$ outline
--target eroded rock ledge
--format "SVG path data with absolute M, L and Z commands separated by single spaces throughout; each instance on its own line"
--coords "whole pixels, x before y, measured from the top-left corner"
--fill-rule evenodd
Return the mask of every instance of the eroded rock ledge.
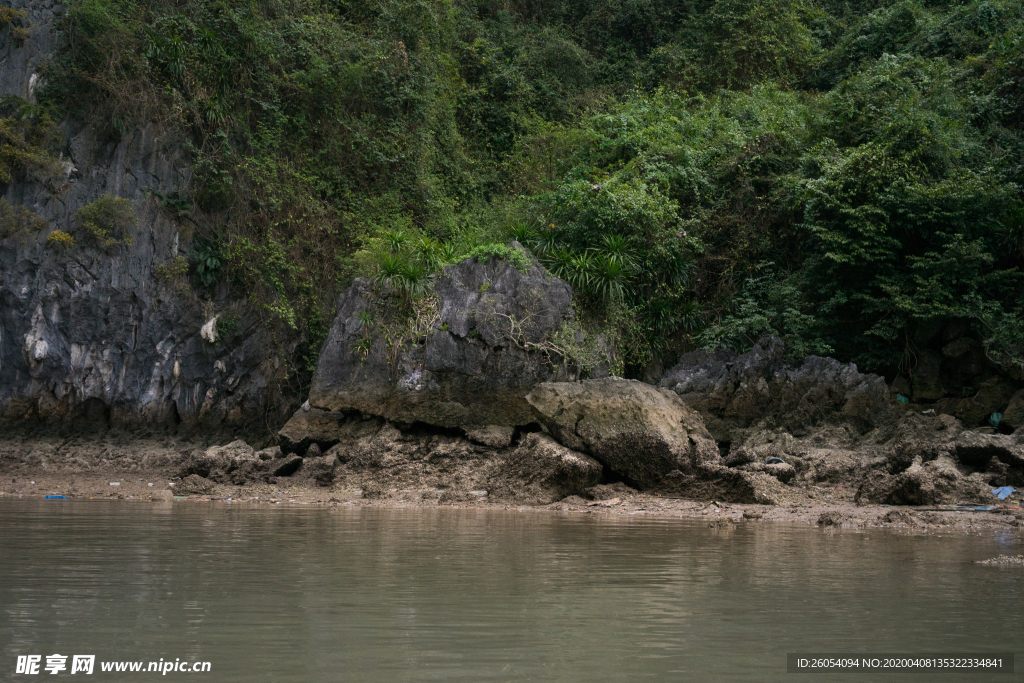
M 674 496 L 781 505 L 835 492 L 865 503 L 922 504 L 992 501 L 991 487 L 1024 484 L 1024 436 L 966 429 L 955 417 L 905 407 L 894 400 L 883 378 L 827 358 L 809 357 L 797 366 L 784 363 L 782 341 L 769 337 L 746 354 L 696 352 L 684 355 L 656 386 L 618 378 L 550 382 L 553 370 L 537 370 L 545 362 L 524 350 L 516 362 L 530 369 L 514 381 L 464 366 L 478 386 L 500 386 L 493 394 L 514 410 L 495 408 L 477 392 L 482 420 L 454 420 L 435 397 L 456 397 L 458 383 L 440 373 L 430 375 L 437 384 L 422 395 L 402 385 L 401 374 L 347 372 L 351 384 L 343 409 L 327 410 L 310 402 L 280 431 L 282 455 L 304 456 L 297 477 L 308 469 L 323 482 L 362 477 L 378 486 L 400 488 L 415 484 L 447 490 L 487 490 L 492 499 L 539 503 L 585 493 L 592 485 L 612 483 Z M 486 268 L 515 280 L 507 265 L 463 264 L 461 282 L 476 286 Z M 474 326 L 492 325 L 475 300 L 458 310 L 473 309 Z M 331 350 L 320 360 L 353 368 L 359 364 Z M 487 353 L 503 345 L 501 334 L 493 334 L 489 342 L 476 340 Z M 367 286 L 357 284 L 348 296 L 357 301 Z M 370 382 L 377 393 L 361 393 L 360 383 Z M 556 279 L 538 273 L 535 280 L 549 284 Z M 469 409 L 476 404 L 464 398 L 459 404 Z M 362 333 L 353 327 L 350 339 Z

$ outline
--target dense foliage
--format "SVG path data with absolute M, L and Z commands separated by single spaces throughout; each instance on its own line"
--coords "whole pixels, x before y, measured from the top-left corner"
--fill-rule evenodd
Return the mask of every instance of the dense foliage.
M 995 361 L 1020 364 L 1024 335 L 1019 268 L 1024 258 L 1024 12 L 1020 0 L 933 1 L 887 0 L 511 0 L 72 0 L 62 24 L 64 42 L 48 70 L 44 98 L 54 112 L 100 121 L 113 139 L 150 120 L 185 133 L 196 171 L 189 186 L 162 200 L 196 234 L 193 273 L 199 288 L 227 278 L 244 284 L 273 317 L 301 332 L 315 351 L 339 286 L 360 273 L 393 285 L 410 301 L 430 287 L 430 273 L 461 257 L 516 239 L 573 286 L 584 322 L 613 341 L 630 372 L 698 345 L 743 348 L 767 330 L 786 337 L 792 354 L 828 353 L 878 369 L 894 368 L 915 352 L 910 341 L 915 324 L 937 316 L 962 319 L 975 327 Z M 0 124 L 5 160 L 24 153 L 24 134 L 13 117 Z

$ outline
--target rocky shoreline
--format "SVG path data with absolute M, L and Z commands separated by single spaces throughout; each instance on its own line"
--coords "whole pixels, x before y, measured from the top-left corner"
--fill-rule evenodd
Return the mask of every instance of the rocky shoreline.
M 311 470 L 280 476 L 223 478 L 213 473 L 219 481 L 186 472 L 198 458 L 235 457 L 246 449 L 242 442 L 233 442 L 231 449 L 175 437 L 153 438 L 109 431 L 102 434 L 79 434 L 67 437 L 27 435 L 0 440 L 0 499 L 43 499 L 51 495 L 77 501 L 115 501 L 255 506 L 372 507 L 399 508 L 460 508 L 634 516 L 701 520 L 714 527 L 726 529 L 745 523 L 780 522 L 816 525 L 824 529 L 889 529 L 908 533 L 938 535 L 969 534 L 1024 536 L 1024 511 L 1012 499 L 1004 503 L 1005 510 L 981 512 L 935 510 L 937 506 L 904 506 L 857 502 L 855 489 L 839 484 L 789 485 L 787 502 L 774 504 L 692 499 L 655 492 L 641 492 L 620 482 L 591 485 L 579 493 L 549 502 L 520 502 L 499 490 L 471 489 L 468 482 L 447 478 L 452 488 L 438 488 L 436 481 L 412 478 L 402 481 L 370 477 L 363 473 L 340 474 L 326 485 Z
M 180 484 L 164 472 L 46 473 L 38 475 L 5 471 L 0 486 L 0 506 L 4 499 L 43 499 L 49 496 L 66 496 L 68 500 L 141 502 L 149 504 L 186 504 L 225 505 L 246 508 L 263 506 L 294 507 L 452 508 L 525 512 L 639 516 L 645 518 L 700 520 L 715 528 L 726 529 L 749 523 L 794 523 L 818 526 L 825 531 L 886 529 L 908 533 L 942 536 L 970 534 L 1024 537 L 1024 509 L 998 512 L 946 512 L 902 506 L 860 505 L 853 503 L 841 487 L 810 489 L 803 501 L 784 505 L 741 504 L 691 500 L 638 492 L 621 485 L 600 485 L 592 488 L 593 499 L 574 496 L 546 505 L 523 505 L 494 501 L 467 491 L 464 495 L 446 496 L 446 490 L 407 490 L 365 491 L 342 485 L 322 487 L 291 481 L 286 484 L 214 485 L 205 492 L 180 496 L 169 483 Z
M 1021 490 L 1000 501 L 992 493 L 997 486 L 1024 489 L 1024 430 L 1013 431 L 1024 408 L 1024 391 L 978 392 L 960 418 L 905 400 L 896 385 L 830 358 L 808 357 L 796 364 L 787 362 L 783 341 L 767 336 L 745 354 L 699 351 L 684 354 L 668 372 L 647 374 L 646 381 L 613 377 L 614 359 L 608 351 L 581 352 L 586 337 L 575 320 L 569 285 L 548 273 L 524 250 L 521 259 L 473 258 L 446 269 L 430 295 L 409 310 L 386 287 L 358 279 L 338 300 L 338 314 L 323 346 L 307 400 L 277 433 L 246 441 L 224 429 L 156 424 L 148 432 L 120 430 L 107 419 L 14 425 L 0 444 L 4 494 L 36 495 L 59 485 L 70 495 L 126 497 L 133 477 L 167 479 L 174 495 L 263 500 L 275 491 L 302 491 L 305 502 L 483 506 L 646 511 L 691 509 L 664 501 L 703 501 L 702 517 L 712 502 L 720 521 L 751 508 L 767 518 L 810 519 L 828 526 L 875 523 L 891 511 L 874 506 L 993 506 L 1020 509 Z M 992 426 L 974 425 L 969 416 L 991 410 L 1005 417 Z M 960 521 L 970 512 L 936 513 Z M 103 478 L 123 479 L 112 493 Z M 907 512 L 916 524 L 934 518 Z M 134 496 L 147 497 L 154 481 Z

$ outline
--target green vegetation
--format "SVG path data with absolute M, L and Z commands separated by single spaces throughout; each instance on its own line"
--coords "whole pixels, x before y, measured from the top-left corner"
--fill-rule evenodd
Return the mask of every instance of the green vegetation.
M 9 28 L 13 37 L 15 42 L 19 47 L 23 45 L 30 35 L 26 18 L 28 12 L 16 10 L 8 7 L 0 7 L 0 31 Z
M 72 235 L 60 230 L 53 230 L 47 238 L 47 245 L 61 251 L 73 248 L 75 243 Z
M 47 226 L 46 221 L 28 209 L 20 206 L 16 207 L 11 205 L 6 199 L 0 197 L 0 240 L 11 238 L 26 240 L 34 233 L 38 233 Z
M 158 280 L 173 286 L 177 291 L 182 292 L 187 290 L 187 278 L 189 270 L 189 264 L 187 259 L 181 255 L 176 257 L 164 263 L 157 264 L 154 268 L 154 274 Z M 223 328 L 223 315 L 218 321 L 218 327 Z
M 105 194 L 81 208 L 75 214 L 75 219 L 81 223 L 90 239 L 104 250 L 117 246 L 129 246 L 132 242 L 132 229 L 138 225 L 132 201 Z
M 462 256 L 459 260 L 470 259 L 477 259 L 487 263 L 492 257 L 505 260 L 522 273 L 528 273 L 531 263 L 528 255 L 522 250 L 509 245 L 494 243 L 478 245 Z
M 630 373 L 698 346 L 749 347 L 766 330 L 782 335 L 794 355 L 827 352 L 883 372 L 905 362 L 916 325 L 940 315 L 972 324 L 994 361 L 1021 364 L 1024 335 L 1019 269 L 1024 263 L 1024 10 L 1020 0 L 851 0 L 555 0 L 545 3 L 468 0 L 72 0 L 62 25 L 65 42 L 47 71 L 42 106 L 91 120 L 112 140 L 149 120 L 183 131 L 195 166 L 191 184 L 159 199 L 174 216 L 195 225 L 194 283 L 209 288 L 224 280 L 246 289 L 272 319 L 306 340 L 305 357 L 314 359 L 339 288 L 360 274 L 391 289 L 407 311 L 429 292 L 432 274 L 470 254 L 518 258 L 497 249 L 514 238 L 574 287 L 582 320 Z M 32 166 L 36 123 L 13 116 L 0 122 L 0 173 Z
M 59 160 L 52 150 L 59 138 L 59 134 L 45 106 L 30 104 L 15 96 L 5 95 L 0 100 L 0 187 L 16 180 L 30 178 L 44 180 L 56 173 L 60 167 Z

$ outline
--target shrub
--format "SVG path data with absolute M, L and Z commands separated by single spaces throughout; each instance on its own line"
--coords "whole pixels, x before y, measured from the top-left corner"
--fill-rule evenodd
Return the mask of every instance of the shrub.
M 41 180 L 45 180 L 59 172 L 62 166 L 59 159 L 51 150 L 59 137 L 59 132 L 44 106 L 30 104 L 15 96 L 5 94 L 0 100 L 0 115 L 8 117 L 0 119 L 0 186 L 9 183 L 24 170 Z
M 132 230 L 138 226 L 138 220 L 135 214 L 133 203 L 127 199 L 115 197 L 109 194 L 105 194 L 92 202 L 82 207 L 76 212 L 75 217 L 82 225 L 91 239 L 103 249 L 107 249 L 117 246 L 130 246 L 132 242 Z
M 216 242 L 199 239 L 196 243 L 191 253 L 191 258 L 195 265 L 196 278 L 202 287 L 211 287 L 221 279 L 224 268 L 224 260 L 221 248 Z
M 30 35 L 27 25 L 26 11 L 13 9 L 8 7 L 0 7 L 0 30 L 10 27 L 16 46 L 22 47 Z
M 531 262 L 529 255 L 522 250 L 507 245 L 494 243 L 476 246 L 458 260 L 463 260 L 475 258 L 486 262 L 490 257 L 499 258 L 507 261 L 523 274 L 528 273 Z
M 69 249 L 73 247 L 75 243 L 73 237 L 69 234 L 60 230 L 54 230 L 47 238 L 47 245 L 59 249 Z
M 0 239 L 6 239 L 12 237 L 26 239 L 34 232 L 39 232 L 47 226 L 47 222 L 29 209 L 22 206 L 12 206 L 5 198 L 0 198 Z
M 155 276 L 160 280 L 167 282 L 177 282 L 182 280 L 187 276 L 189 268 L 188 260 L 182 256 L 177 256 L 172 259 L 164 263 L 157 264 L 154 269 Z

